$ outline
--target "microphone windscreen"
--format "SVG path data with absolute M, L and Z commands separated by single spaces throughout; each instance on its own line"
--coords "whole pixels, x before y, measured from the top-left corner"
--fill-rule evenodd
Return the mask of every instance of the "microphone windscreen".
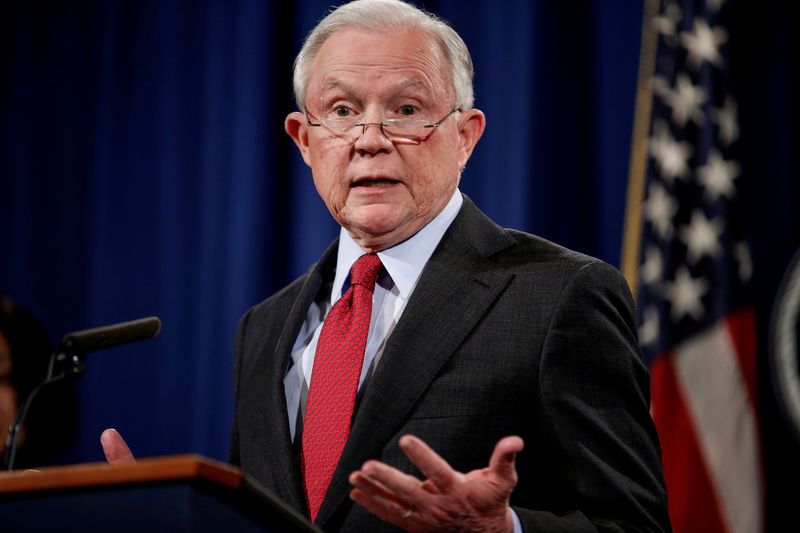
M 71 333 L 66 335 L 62 342 L 62 348 L 69 353 L 85 353 L 152 338 L 160 331 L 162 321 L 157 317 L 148 317 L 130 321 Z

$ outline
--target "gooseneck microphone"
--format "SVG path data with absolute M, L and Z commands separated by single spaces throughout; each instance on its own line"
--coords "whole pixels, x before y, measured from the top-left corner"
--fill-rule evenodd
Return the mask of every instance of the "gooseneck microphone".
M 158 317 L 150 317 L 71 333 L 62 338 L 61 349 L 68 353 L 86 353 L 151 338 L 160 331 L 161 323 Z
M 74 332 L 66 335 L 57 350 L 51 356 L 46 377 L 29 395 L 24 403 L 19 409 L 13 423 L 10 427 L 4 451 L 4 467 L 9 471 L 13 469 L 17 451 L 19 433 L 34 398 L 40 390 L 49 385 L 67 379 L 75 379 L 85 372 L 84 358 L 86 353 L 152 338 L 160 331 L 161 323 L 158 317 L 149 317 L 136 320 Z

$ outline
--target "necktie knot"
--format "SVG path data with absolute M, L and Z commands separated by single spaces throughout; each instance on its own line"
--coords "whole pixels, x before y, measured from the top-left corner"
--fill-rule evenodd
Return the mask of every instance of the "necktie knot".
M 374 291 L 374 286 L 377 280 L 378 274 L 382 264 L 380 258 L 375 254 L 365 254 L 358 258 L 351 268 L 350 272 L 351 276 L 351 285 L 363 285 L 370 291 Z

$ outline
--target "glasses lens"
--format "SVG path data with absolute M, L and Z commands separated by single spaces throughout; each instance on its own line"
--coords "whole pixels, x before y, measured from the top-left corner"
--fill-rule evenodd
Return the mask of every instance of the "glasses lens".
M 330 116 L 323 119 L 324 125 L 337 134 L 346 134 L 351 133 L 355 134 L 355 126 L 358 120 L 352 117 L 344 117 Z
M 428 122 L 427 120 L 414 118 L 397 118 L 395 119 L 388 119 L 384 121 L 384 132 L 390 137 L 407 138 L 411 139 L 425 136 L 427 133 L 425 126 Z

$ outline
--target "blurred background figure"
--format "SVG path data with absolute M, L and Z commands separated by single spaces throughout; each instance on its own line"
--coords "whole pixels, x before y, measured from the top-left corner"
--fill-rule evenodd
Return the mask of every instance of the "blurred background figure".
M 53 347 L 47 333 L 31 313 L 6 296 L 0 294 L 0 452 L 4 453 L 7 436 L 19 408 L 45 377 Z M 62 382 L 47 387 L 40 391 L 32 404 L 19 438 L 18 451 L 14 465 L 18 469 L 45 465 L 57 462 L 59 455 L 69 449 L 73 442 L 75 430 L 75 397 L 70 384 Z

